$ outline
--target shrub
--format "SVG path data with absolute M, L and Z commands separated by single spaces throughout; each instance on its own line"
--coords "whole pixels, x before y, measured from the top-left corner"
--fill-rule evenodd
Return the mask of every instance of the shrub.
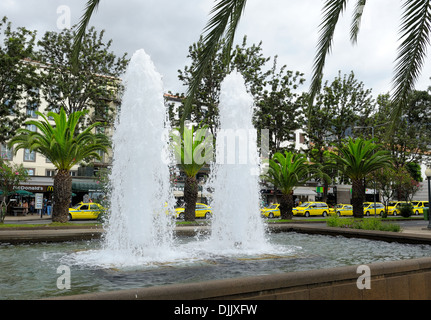
M 388 231 L 399 232 L 402 228 L 396 224 L 382 223 L 381 219 L 373 218 L 356 219 L 352 218 L 340 218 L 336 216 L 332 216 L 327 219 L 327 226 L 331 227 L 335 227 L 357 229 L 369 230 Z
M 412 216 L 413 212 L 413 207 L 411 203 L 404 203 L 406 204 L 401 204 L 400 209 L 400 215 L 406 218 Z

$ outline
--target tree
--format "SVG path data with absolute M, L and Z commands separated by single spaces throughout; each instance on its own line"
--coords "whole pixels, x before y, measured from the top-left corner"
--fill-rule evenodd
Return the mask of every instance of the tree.
M 305 183 L 307 181 L 315 176 L 323 177 L 326 179 L 330 179 L 320 170 L 321 166 L 317 164 L 309 164 L 305 155 L 286 151 L 283 154 L 279 152 L 275 153 L 272 159 L 269 160 L 269 169 L 265 175 L 264 179 L 273 184 L 275 188 L 279 189 L 282 194 L 280 202 L 280 213 L 282 219 L 291 219 L 293 215 L 292 209 L 294 204 L 293 199 L 293 194 L 294 188 Z
M 359 218 L 363 217 L 364 183 L 364 178 L 369 174 L 376 170 L 392 165 L 392 159 L 389 153 L 385 150 L 380 150 L 379 147 L 370 140 L 364 140 L 360 138 L 355 139 L 349 138 L 345 143 L 338 148 L 337 153 L 333 152 L 330 155 L 335 162 L 336 168 L 343 174 L 352 180 L 352 197 L 353 213 L 354 217 Z
M 267 75 L 270 79 L 263 81 L 263 86 L 255 94 L 255 98 L 256 110 L 254 116 L 254 122 L 259 134 L 262 129 L 269 129 L 269 151 L 273 154 L 289 147 L 282 146 L 282 142 L 294 140 L 294 132 L 301 127 L 303 120 L 304 100 L 296 91 L 305 80 L 302 73 L 286 70 L 287 66 L 282 66 L 277 72 L 277 57 L 275 57 L 273 67 Z M 293 149 L 293 143 L 290 148 Z
M 53 209 L 53 221 L 62 223 L 67 222 L 68 216 L 68 210 L 71 198 L 71 194 L 72 178 L 70 174 L 70 169 L 75 165 L 86 159 L 100 159 L 99 151 L 106 152 L 109 145 L 109 139 L 103 134 L 95 134 L 91 131 L 102 124 L 97 122 L 89 126 L 79 133 L 77 128 L 81 117 L 88 113 L 84 111 L 73 112 L 67 117 L 65 109 L 61 108 L 60 113 L 48 112 L 47 116 L 39 112 L 36 113 L 44 119 L 41 121 L 32 120 L 26 121 L 27 125 L 35 125 L 38 131 L 31 131 L 27 129 L 19 129 L 16 136 L 11 139 L 8 146 L 15 146 L 15 152 L 20 149 L 27 149 L 38 152 L 42 154 L 53 163 L 57 170 L 54 180 Z M 47 117 L 52 117 L 54 121 L 54 125 L 51 124 Z
M 212 62 L 205 71 L 205 72 L 194 97 L 192 99 L 192 104 L 186 119 L 208 126 L 213 135 L 218 127 L 218 109 L 221 83 L 229 71 L 225 64 L 224 54 L 221 50 L 217 50 L 213 58 Z M 265 85 L 266 78 L 270 73 L 270 71 L 262 71 L 266 63 L 270 58 L 263 57 L 261 44 L 248 46 L 246 36 L 244 36 L 242 44 L 235 47 L 230 54 L 229 59 L 230 69 L 237 69 L 243 76 L 251 94 L 256 98 L 261 95 L 262 89 Z M 178 78 L 185 86 L 189 86 L 196 76 L 195 67 L 202 49 L 202 37 L 198 42 L 189 47 L 189 54 L 188 56 L 191 60 L 191 66 L 185 66 L 184 70 L 178 70 L 179 75 Z M 181 117 L 185 107 L 185 99 L 183 99 L 183 103 L 178 112 Z M 170 119 L 176 124 L 181 125 L 174 119 Z M 223 41 L 218 47 L 223 47 Z
M 7 162 L 9 161 L 3 160 L 0 156 L 0 197 L 2 197 L 2 201 L 0 203 L 0 223 L 3 223 L 7 210 L 8 205 L 10 204 L 6 202 L 7 196 L 14 192 L 16 188 L 20 185 L 20 183 L 28 180 L 28 174 L 26 169 L 22 165 L 12 165 Z
M 92 109 L 91 117 L 87 117 L 90 122 L 98 121 L 112 123 L 116 111 L 113 107 L 119 104 L 119 100 L 123 87 L 119 78 L 124 72 L 129 61 L 125 55 L 118 57 L 110 50 L 112 40 L 104 41 L 104 30 L 99 33 L 92 27 L 84 35 L 79 58 L 79 65 L 77 69 L 73 69 L 71 60 L 72 52 L 72 45 L 75 34 L 74 28 L 64 29 L 60 32 L 46 32 L 39 42 L 38 60 L 45 65 L 41 72 L 42 84 L 41 89 L 48 104 L 48 111 L 58 112 L 61 106 L 69 116 L 74 112 Z
M 402 41 L 399 46 L 395 75 L 393 81 L 395 90 L 395 94 L 393 98 L 396 103 L 393 110 L 394 120 L 399 117 L 400 109 L 405 102 L 409 93 L 411 92 L 423 66 L 426 50 L 430 42 L 431 20 L 431 2 L 424 0 L 406 0 L 403 6 L 404 14 L 401 19 L 401 26 L 399 31 Z M 221 0 L 216 2 L 211 12 L 212 16 L 203 31 L 204 37 L 203 49 L 199 56 L 199 62 L 195 65 L 196 76 L 190 84 L 187 94 L 187 100 L 181 123 L 188 117 L 192 106 L 192 98 L 196 93 L 205 71 L 212 61 L 221 39 L 226 38 L 223 50 L 226 60 L 232 48 L 236 30 L 246 6 L 246 0 Z M 310 89 L 310 98 L 312 102 L 320 89 L 326 58 L 331 49 L 335 31 L 338 20 L 345 10 L 348 0 L 326 0 L 323 9 L 323 20 L 320 25 L 320 35 L 317 46 L 317 51 L 314 61 L 313 74 Z M 78 30 L 74 43 L 74 62 L 78 65 L 78 54 L 83 36 L 88 25 L 92 15 L 98 7 L 100 0 L 88 0 L 85 11 L 80 21 Z M 352 43 L 356 43 L 363 11 L 367 0 L 357 0 L 350 30 L 350 38 Z
M 0 22 L 0 32 L 3 27 L 3 45 L 0 45 L 0 144 L 4 143 L 9 140 L 27 117 L 27 112 L 33 111 L 39 102 L 39 77 L 36 72 L 36 67 L 33 61 L 34 55 L 35 33 L 23 28 L 19 28 L 13 31 L 10 23 L 5 16 Z
M 416 163 L 420 163 L 426 154 L 428 149 L 431 144 L 431 135 L 429 129 L 429 125 L 431 122 L 430 110 L 431 112 L 431 95 L 425 91 L 414 91 L 409 95 L 407 103 L 402 110 L 401 116 L 397 121 L 397 126 L 388 133 L 388 115 L 393 107 L 393 103 L 390 98 L 390 94 L 379 95 L 377 99 L 376 109 L 373 116 L 369 118 L 365 124 L 367 128 L 360 130 L 355 130 L 355 134 L 359 134 L 366 138 L 371 138 L 372 131 L 369 129 L 374 128 L 374 136 L 385 148 L 391 152 L 393 158 L 394 166 L 398 168 L 404 167 L 413 169 Z
M 195 213 L 198 191 L 198 183 L 196 176 L 202 167 L 207 164 L 212 160 L 212 135 L 208 135 L 208 126 L 204 126 L 195 130 L 194 127 L 189 128 L 185 127 L 182 133 L 180 129 L 176 129 L 171 135 L 175 158 L 180 169 L 186 174 L 186 178 L 184 188 L 184 194 L 185 208 L 184 212 L 186 221 L 195 221 Z

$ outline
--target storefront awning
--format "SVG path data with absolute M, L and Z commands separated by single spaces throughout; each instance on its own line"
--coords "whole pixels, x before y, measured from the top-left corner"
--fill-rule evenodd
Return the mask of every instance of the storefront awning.
M 304 187 L 298 187 L 294 189 L 294 195 L 317 195 L 316 191 L 310 188 Z
M 87 182 L 72 182 L 72 191 L 75 192 L 79 192 L 98 191 L 102 191 L 102 188 L 100 184 L 96 182 L 93 182 L 89 181 Z

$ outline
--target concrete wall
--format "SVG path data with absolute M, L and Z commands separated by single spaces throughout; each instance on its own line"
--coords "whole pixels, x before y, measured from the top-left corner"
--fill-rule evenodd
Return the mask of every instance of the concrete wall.
M 245 299 L 250 300 L 257 299 L 261 300 L 268 299 L 275 300 L 298 299 L 304 300 L 325 299 L 363 300 L 394 299 L 412 300 L 423 299 L 431 299 L 431 257 L 416 259 L 369 264 L 370 278 L 370 289 L 358 288 L 357 280 L 365 275 L 354 266 L 270 275 L 218 280 L 185 284 L 168 285 L 136 289 L 88 294 L 57 298 L 57 299 L 90 300 L 94 299 L 137 300 L 164 300 L 215 299 Z

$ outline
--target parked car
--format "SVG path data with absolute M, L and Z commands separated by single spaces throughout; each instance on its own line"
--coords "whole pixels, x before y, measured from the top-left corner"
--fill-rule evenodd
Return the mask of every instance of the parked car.
M 428 208 L 429 206 L 429 205 L 428 201 L 413 201 L 411 202 L 413 206 L 413 211 L 415 215 L 423 214 L 424 212 L 424 208 Z
M 327 216 L 329 212 L 329 208 L 327 204 L 324 202 L 305 202 L 300 205 L 294 208 L 293 209 L 293 214 L 297 216 L 303 216 L 308 217 L 312 215 L 318 215 Z
M 68 218 L 70 222 L 70 220 L 81 219 L 97 219 L 101 213 L 104 209 L 100 204 L 96 203 L 85 203 L 81 202 L 70 208 L 69 209 L 69 213 Z
M 365 202 L 363 203 L 364 215 L 366 215 L 367 216 L 376 214 L 379 215 L 383 215 L 385 210 L 385 206 L 380 202 L 376 202 L 374 208 L 374 202 Z
M 330 214 L 337 214 L 337 216 L 348 216 L 346 215 L 352 216 L 353 214 L 353 206 L 350 204 L 338 204 L 333 207 L 335 208 L 330 208 L 329 210 Z
M 200 203 L 196 203 L 195 212 L 195 218 L 203 218 L 210 219 L 212 215 L 212 211 L 211 207 L 205 204 Z M 177 218 L 180 219 L 184 219 L 184 214 L 185 208 L 181 207 L 175 209 L 175 213 Z
M 262 208 L 261 211 L 261 215 L 268 218 L 280 217 L 280 210 L 279 208 L 280 204 L 273 204 L 268 207 Z
M 403 201 L 393 201 L 395 202 L 390 202 L 389 201 L 387 211 L 388 209 L 388 215 L 392 215 L 396 216 L 396 215 L 400 214 L 400 206 L 401 208 L 402 204 L 406 204 L 409 202 Z

